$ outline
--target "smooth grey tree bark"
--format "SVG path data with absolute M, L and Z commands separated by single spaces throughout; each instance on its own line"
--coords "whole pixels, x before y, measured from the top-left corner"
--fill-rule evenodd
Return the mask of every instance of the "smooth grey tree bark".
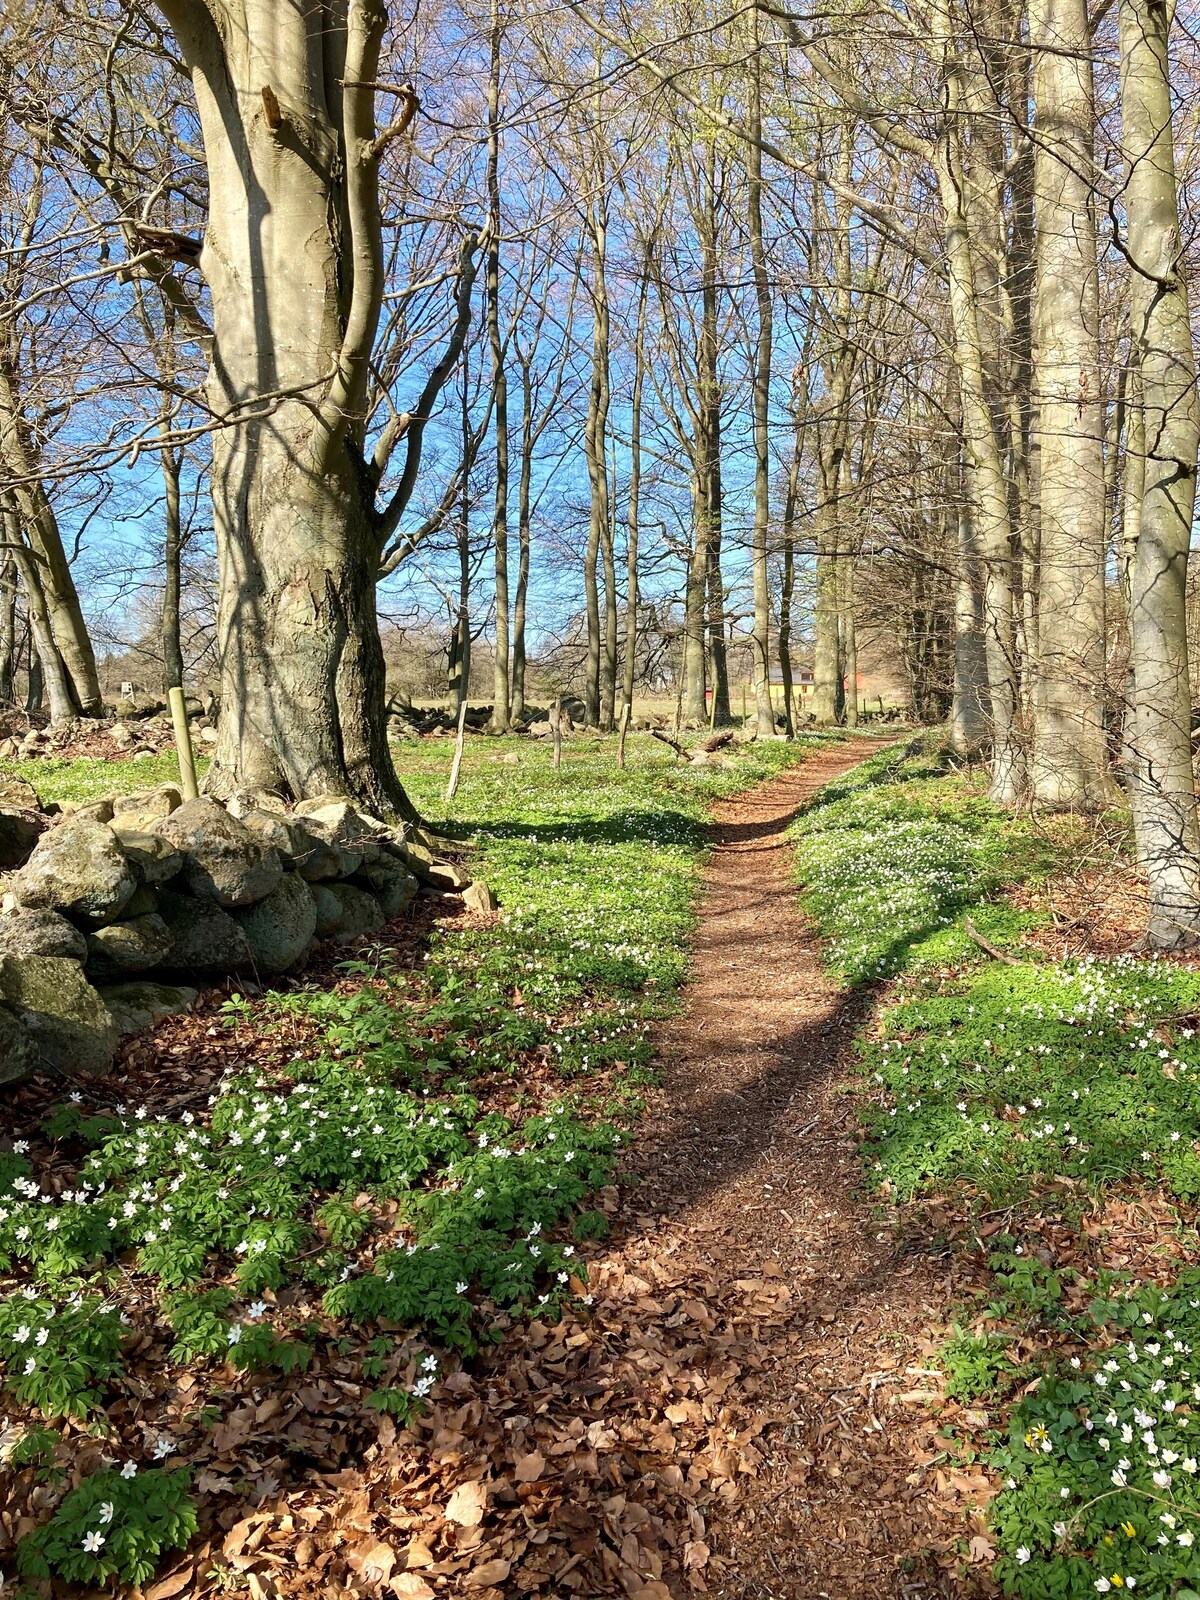
M 1089 19 L 1085 0 L 1032 0 L 1030 15 L 1036 119 L 1034 182 L 1037 225 L 1035 311 L 1034 425 L 1039 452 L 1040 541 L 1038 625 L 1029 785 L 1033 799 L 1051 807 L 1093 809 L 1112 798 L 1104 723 L 1106 506 L 1103 443 L 1103 398 L 1100 379 L 1099 294 L 1092 190 L 1094 110 Z
M 1013 609 L 1013 537 L 1000 445 L 987 394 L 979 320 L 980 315 L 963 170 L 962 123 L 964 109 L 963 68 L 946 10 L 938 4 L 932 13 L 943 78 L 943 105 L 939 133 L 931 154 L 941 200 L 949 308 L 954 335 L 954 358 L 959 378 L 967 486 L 984 579 L 985 653 L 991 721 L 991 796 L 998 804 L 1013 805 L 1021 798 L 1026 782 L 1018 716 L 1018 664 Z
M 395 420 L 366 456 L 370 370 L 384 283 L 378 164 L 389 145 L 405 135 L 418 106 L 414 91 L 398 91 L 396 118 L 381 131 L 375 118 L 379 55 L 388 12 L 381 0 L 299 4 L 292 0 L 160 0 L 193 79 L 209 175 L 209 213 L 200 264 L 211 291 L 214 331 L 207 401 L 222 424 L 214 434 L 213 499 L 220 577 L 217 629 L 222 714 L 209 785 L 217 795 L 244 784 L 299 795 L 341 792 L 382 813 L 413 814 L 393 769 L 386 737 L 385 671 L 375 609 L 375 584 L 385 549 L 413 488 L 427 415 L 457 357 L 469 315 L 475 241 L 463 243 L 455 328 L 412 413 Z M 374 502 L 393 449 L 402 437 L 406 450 L 398 488 L 382 509 Z
M 1191 704 L 1186 617 L 1187 565 L 1194 507 L 1200 413 L 1179 216 L 1169 58 L 1171 7 L 1160 0 L 1122 0 L 1119 16 L 1122 141 L 1125 158 L 1126 247 L 1130 266 L 1130 329 L 1137 384 L 1131 386 L 1130 410 L 1140 414 L 1129 445 L 1138 452 L 1132 475 L 1141 478 L 1140 505 L 1136 509 L 1136 546 L 1129 576 L 1134 698 L 1132 800 L 1138 848 L 1149 882 L 1148 942 L 1161 949 L 1200 942 L 1200 837 L 1190 734 Z
M 492 0 L 487 114 L 488 140 L 486 183 L 491 230 L 486 269 L 487 332 L 491 354 L 496 463 L 493 529 L 495 612 L 495 646 L 491 727 L 495 732 L 506 733 L 510 724 L 511 681 L 510 675 L 509 534 L 508 526 L 509 450 L 508 393 L 505 344 L 500 327 L 501 212 L 499 167 L 500 157 L 500 86 L 502 30 L 498 0 Z

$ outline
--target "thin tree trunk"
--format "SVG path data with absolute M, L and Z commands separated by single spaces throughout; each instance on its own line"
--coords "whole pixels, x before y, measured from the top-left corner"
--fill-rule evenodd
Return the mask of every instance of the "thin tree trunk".
M 954 336 L 954 355 L 959 374 L 968 493 L 974 512 L 973 521 L 984 570 L 985 647 L 992 729 L 991 797 L 999 804 L 1014 805 L 1024 792 L 1024 770 L 1017 717 L 1017 669 L 1012 594 L 1012 538 L 1006 487 L 994 420 L 987 401 L 968 220 L 964 209 L 960 122 L 962 106 L 961 66 L 955 57 L 946 14 L 940 8 L 934 13 L 944 72 L 944 115 L 935 154 L 935 167 L 943 212 L 949 303 Z
M 985 743 L 989 713 L 983 615 L 983 583 L 972 512 L 972 503 L 964 485 L 960 466 L 957 493 L 948 514 L 957 524 L 958 568 L 955 587 L 954 677 L 951 723 L 951 744 L 956 753 L 969 761 L 978 756 Z
M 772 299 L 762 222 L 762 107 L 761 96 L 762 60 L 757 8 L 754 13 L 755 48 L 750 67 L 750 119 L 748 153 L 750 251 L 754 278 L 758 321 L 752 397 L 755 471 L 755 497 L 752 542 L 753 598 L 752 668 L 757 732 L 760 737 L 774 736 L 774 715 L 770 691 L 770 614 L 767 549 L 770 505 L 769 409 L 772 361 Z
M 31 637 L 31 664 L 28 709 L 39 709 L 44 695 L 52 725 L 69 723 L 76 714 L 73 687 L 59 651 L 54 634 L 38 561 L 24 539 L 21 518 L 11 504 L 7 503 L 4 509 L 5 542 L 15 562 L 26 597 Z M 32 661 L 35 652 L 37 663 L 36 684 Z
M 471 564 L 470 535 L 470 458 L 468 453 L 471 436 L 471 424 L 467 374 L 464 368 L 460 399 L 460 416 L 464 455 L 464 464 L 459 514 L 456 530 L 456 548 L 458 560 L 458 592 L 449 655 L 448 686 L 454 698 L 456 714 L 467 702 L 469 695 L 471 644 L 470 617 Z
M 618 662 L 618 607 L 615 562 L 615 495 L 610 494 L 609 503 L 610 516 L 606 521 L 601 544 L 601 552 L 604 583 L 604 612 L 603 649 L 601 673 L 601 729 L 611 732 L 615 725 L 617 668 Z M 610 484 L 616 483 L 615 440 L 613 440 L 613 457 Z
M 532 384 L 530 368 L 527 363 L 523 368 L 522 382 L 523 414 L 518 493 L 518 571 L 513 613 L 512 669 L 512 722 L 523 722 L 525 715 L 526 635 L 527 601 L 530 572 L 531 548 L 531 487 L 534 441 L 534 425 L 532 411 Z
M 488 147 L 486 181 L 491 228 L 486 269 L 487 324 L 491 357 L 496 449 L 495 507 L 493 525 L 495 601 L 495 653 L 492 728 L 498 732 L 508 731 L 510 719 L 508 539 L 509 438 L 505 354 L 500 328 L 500 268 L 499 101 L 502 33 L 498 0 L 492 0 L 488 97 Z
M 630 431 L 630 478 L 627 519 L 625 634 L 623 669 L 622 702 L 632 715 L 636 670 L 636 651 L 639 595 L 639 561 L 642 415 L 645 368 L 644 347 L 650 275 L 648 265 L 639 288 L 634 357 L 634 376 L 631 400 Z
M 1131 263 L 1130 330 L 1138 381 L 1142 438 L 1136 470 L 1144 475 L 1135 555 L 1130 576 L 1131 630 L 1135 693 L 1135 761 L 1132 800 L 1139 851 L 1149 879 L 1148 940 L 1158 948 L 1170 948 L 1200 940 L 1200 839 L 1190 734 L 1191 702 L 1186 624 L 1186 588 L 1200 423 L 1172 139 L 1172 99 L 1169 69 L 1169 8 L 1152 0 L 1122 0 L 1120 11 L 1120 63 L 1128 253 Z
M 585 600 L 588 640 L 585 692 L 585 720 L 589 727 L 601 726 L 601 618 L 596 569 L 609 526 L 609 489 L 606 442 L 609 395 L 609 312 L 606 277 L 606 239 L 607 221 L 604 196 L 598 193 L 589 204 L 588 230 L 592 246 L 592 294 L 593 316 L 592 373 L 584 435 L 584 447 L 590 487 L 589 529 L 585 557 Z
M 7 705 L 15 703 L 14 698 L 16 671 L 16 598 L 17 578 L 16 565 L 11 553 L 6 552 L 0 567 L 0 703 Z
M 164 445 L 160 452 L 160 463 L 164 492 L 164 586 L 161 625 L 161 640 L 163 656 L 163 690 L 183 686 L 184 667 L 181 636 L 181 585 L 182 527 L 180 487 L 180 459 L 174 448 Z
M 840 635 L 842 672 L 845 688 L 844 720 L 847 726 L 856 727 L 859 721 L 857 689 L 858 669 L 858 652 L 855 610 L 855 561 L 853 555 L 847 554 L 841 557 L 841 582 L 839 587 Z
M 0 460 L 11 472 L 16 485 L 11 495 L 38 571 L 38 585 L 44 605 L 44 613 L 70 688 L 71 710 L 64 715 L 60 700 L 57 720 L 70 720 L 75 716 L 99 716 L 104 711 L 94 652 L 53 505 L 37 475 L 37 453 L 19 406 L 17 376 L 7 357 L 0 357 Z
M 688 559 L 687 582 L 683 605 L 683 651 L 684 721 L 701 726 L 708 721 L 708 705 L 705 695 L 704 594 L 708 578 L 708 516 L 701 453 L 697 452 L 696 468 L 692 483 L 693 527 L 691 554 Z
M 1035 0 L 1029 15 L 1037 115 L 1035 198 L 1037 219 L 1036 372 L 1040 523 L 1039 624 L 1030 787 L 1034 799 L 1054 807 L 1098 807 L 1110 798 L 1103 700 L 1105 655 L 1104 572 L 1107 541 L 1103 451 L 1103 401 L 1099 371 L 1099 288 L 1091 206 L 1094 119 L 1089 20 L 1085 0 Z
M 819 726 L 839 722 L 844 712 L 844 690 L 838 620 L 838 548 L 843 535 L 841 520 L 842 465 L 848 436 L 850 393 L 855 363 L 852 341 L 851 249 L 849 208 L 840 193 L 835 197 L 832 344 L 827 364 L 826 392 L 821 400 L 817 474 L 819 499 L 814 520 L 815 560 L 813 683 L 811 713 Z M 852 177 L 853 134 L 849 120 L 840 127 L 837 169 L 839 188 L 844 192 Z
M 701 248 L 701 327 L 698 359 L 701 491 L 704 573 L 708 602 L 708 650 L 712 682 L 711 723 L 722 726 L 731 721 L 725 643 L 725 602 L 721 563 L 723 500 L 722 477 L 722 392 L 719 368 L 718 285 L 718 251 L 717 150 L 715 137 L 710 136 L 706 147 L 701 197 L 697 217 Z
M 1137 773 L 1136 740 L 1136 688 L 1133 651 L 1133 577 L 1136 561 L 1145 485 L 1145 444 L 1140 384 L 1136 368 L 1130 367 L 1126 379 L 1125 450 L 1117 563 L 1125 646 L 1121 712 L 1122 730 L 1120 763 L 1123 784 L 1129 797 L 1136 835 L 1138 811 L 1133 802 Z
M 790 645 L 792 608 L 795 584 L 795 528 L 802 446 L 802 430 L 797 416 L 793 452 L 788 475 L 782 527 L 782 560 L 777 647 L 784 701 L 785 734 L 789 740 L 795 738 L 796 730 L 793 708 L 793 674 Z

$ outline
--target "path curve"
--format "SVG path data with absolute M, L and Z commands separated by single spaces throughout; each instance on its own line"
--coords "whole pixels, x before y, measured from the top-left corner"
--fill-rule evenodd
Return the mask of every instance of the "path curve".
M 859 1194 L 860 1160 L 844 1126 L 851 1106 L 844 1089 L 847 1050 L 863 1002 L 843 994 L 822 969 L 813 930 L 801 913 L 785 829 L 814 791 L 880 748 L 860 738 L 817 752 L 769 783 L 716 805 L 694 948 L 694 966 L 679 1015 L 662 1028 L 658 1043 L 667 1078 L 659 1112 L 639 1139 L 635 1231 L 672 1265 L 676 1292 L 699 1295 L 712 1322 L 711 1340 L 727 1340 L 737 1375 L 721 1398 L 748 1451 L 749 1471 L 716 1505 L 705 1536 L 715 1561 L 707 1592 L 746 1600 L 883 1600 L 887 1597 L 968 1594 L 927 1549 L 946 1545 L 924 1459 L 939 1453 L 922 1388 L 923 1331 L 943 1315 L 948 1291 L 929 1257 L 906 1258 L 888 1222 Z

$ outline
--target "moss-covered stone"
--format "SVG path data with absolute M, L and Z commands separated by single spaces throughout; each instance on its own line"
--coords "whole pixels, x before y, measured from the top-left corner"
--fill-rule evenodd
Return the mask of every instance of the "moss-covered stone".
M 76 960 L 64 957 L 6 956 L 0 959 L 0 1002 L 10 1009 L 31 1036 L 40 1063 L 67 1073 L 103 1074 L 109 1069 L 117 1041 L 117 1032 L 108 1010 Z

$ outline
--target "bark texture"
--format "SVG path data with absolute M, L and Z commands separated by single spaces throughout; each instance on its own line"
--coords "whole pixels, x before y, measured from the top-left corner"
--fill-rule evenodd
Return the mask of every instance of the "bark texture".
M 1168 60 L 1169 10 L 1157 0 L 1123 0 L 1120 12 L 1121 99 L 1126 178 L 1127 249 L 1132 263 L 1130 324 L 1138 422 L 1130 431 L 1130 450 L 1140 447 L 1135 469 L 1143 490 L 1136 512 L 1136 544 L 1130 574 L 1130 624 L 1134 677 L 1134 722 L 1131 796 L 1139 851 L 1149 879 L 1148 939 L 1155 947 L 1170 948 L 1200 940 L 1200 841 L 1190 735 L 1191 702 L 1186 621 L 1186 584 L 1200 427 L 1188 294 L 1181 247 Z
M 214 336 L 208 395 L 213 410 L 231 421 L 214 435 L 213 502 L 220 571 L 218 630 L 222 712 L 210 785 L 217 794 L 248 784 L 299 795 L 343 792 L 381 812 L 411 811 L 394 773 L 387 745 L 384 665 L 375 612 L 375 586 L 388 521 L 374 506 L 380 468 L 364 459 L 369 364 L 381 305 L 383 273 L 377 166 L 388 137 L 375 128 L 374 83 L 386 13 L 381 3 L 281 5 L 262 0 L 161 0 L 192 74 L 209 168 L 210 213 L 200 262 L 213 296 Z
M 1111 798 L 1104 724 L 1104 568 L 1107 543 L 1096 243 L 1092 222 L 1093 104 L 1089 22 L 1085 0 L 1035 0 L 1030 11 L 1037 121 L 1035 172 L 1037 235 L 1035 402 L 1039 458 L 1040 546 L 1037 654 L 1030 789 L 1034 799 L 1054 807 L 1095 808 Z

